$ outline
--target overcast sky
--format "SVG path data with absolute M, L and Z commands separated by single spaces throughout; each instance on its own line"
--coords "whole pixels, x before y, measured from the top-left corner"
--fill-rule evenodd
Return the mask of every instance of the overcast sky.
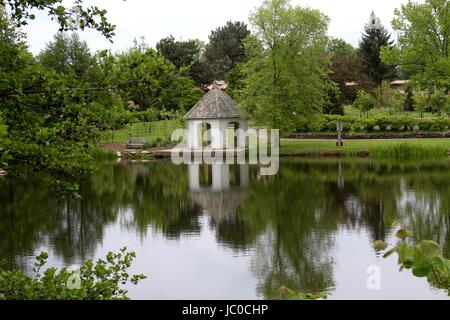
M 172 35 L 177 39 L 186 40 L 196 38 L 206 41 L 211 30 L 223 25 L 230 20 L 248 22 L 248 16 L 255 8 L 261 4 L 263 0 L 125 0 L 85 0 L 85 4 L 93 4 L 108 10 L 108 20 L 117 25 L 116 35 L 113 40 L 113 45 L 103 38 L 97 31 L 85 31 L 80 33 L 81 37 L 86 40 L 93 51 L 107 48 L 116 51 L 125 50 L 131 46 L 133 39 L 144 37 L 147 43 L 153 46 L 162 38 Z M 330 17 L 329 35 L 342 38 L 353 45 L 357 45 L 364 25 L 373 9 L 384 25 L 391 30 L 390 23 L 393 17 L 393 10 L 408 0 L 292 0 L 292 3 L 319 9 Z M 25 28 L 32 53 L 37 53 L 44 48 L 46 43 L 52 39 L 53 35 L 57 30 L 57 25 L 44 15 L 41 14 Z

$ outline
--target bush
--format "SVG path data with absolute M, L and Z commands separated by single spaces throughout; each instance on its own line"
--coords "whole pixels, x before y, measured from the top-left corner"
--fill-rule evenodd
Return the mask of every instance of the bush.
M 48 253 L 42 253 L 37 257 L 34 270 L 35 276 L 31 277 L 18 270 L 8 271 L 0 269 L 0 300 L 105 300 L 128 299 L 126 291 L 119 286 L 129 283 L 136 285 L 142 280 L 146 278 L 144 275 L 134 275 L 130 277 L 127 271 L 130 267 L 135 257 L 135 252 L 128 253 L 124 247 L 119 253 L 108 252 L 105 260 L 100 259 L 95 263 L 91 260 L 86 261 L 77 271 L 71 271 L 65 268 L 61 269 L 59 272 L 54 268 L 50 268 L 41 273 L 42 267 L 46 264 L 48 257 Z
M 418 131 L 418 130 L 430 132 L 441 132 L 449 130 L 450 126 L 450 118 L 428 119 L 417 119 L 400 116 L 384 117 L 360 119 L 361 118 L 347 116 L 327 115 L 323 115 L 322 118 L 313 124 L 306 124 L 298 128 L 296 132 L 336 132 L 336 122 L 340 121 L 344 122 L 344 132 L 366 133 L 375 132 L 374 128 L 378 127 L 380 132 L 390 131 L 391 132 L 399 132 Z

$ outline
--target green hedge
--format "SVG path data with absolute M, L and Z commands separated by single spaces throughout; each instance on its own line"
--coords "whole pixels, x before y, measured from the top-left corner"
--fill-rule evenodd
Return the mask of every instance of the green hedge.
M 418 119 L 398 116 L 388 117 L 383 117 L 363 119 L 349 116 L 329 115 L 324 115 L 317 123 L 298 128 L 298 132 L 336 132 L 336 122 L 340 121 L 344 122 L 344 131 L 349 132 L 407 132 L 418 131 L 437 132 L 450 131 L 450 118 Z

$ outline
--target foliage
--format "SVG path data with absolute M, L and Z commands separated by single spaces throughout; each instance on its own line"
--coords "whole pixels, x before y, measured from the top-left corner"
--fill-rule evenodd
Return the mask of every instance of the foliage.
M 326 114 L 340 115 L 344 116 L 344 111 L 342 94 L 337 84 L 331 81 L 328 89 L 327 92 L 327 101 L 323 108 L 323 113 Z
M 176 41 L 174 37 L 171 35 L 168 37 L 160 40 L 156 45 L 156 49 L 158 52 L 160 54 L 170 61 L 178 68 L 186 67 L 198 62 L 199 60 L 202 47 L 200 43 L 196 40 L 182 41 Z
M 404 106 L 403 110 L 407 112 L 410 112 L 415 110 L 414 91 L 411 85 L 407 84 L 405 90 L 405 94 L 406 94 L 404 102 Z
M 360 110 L 361 115 L 365 115 L 367 117 L 370 110 L 372 110 L 375 106 L 375 100 L 372 95 L 362 90 L 358 90 L 357 97 L 354 103 L 354 107 Z
M 84 7 L 83 0 L 74 0 L 74 7 L 68 8 L 62 5 L 62 0 L 41 0 L 37 1 L 21 0 L 0 0 L 0 7 L 6 7 L 11 14 L 11 18 L 16 27 L 27 25 L 29 20 L 35 20 L 35 15 L 32 10 L 47 11 L 52 20 L 56 20 L 60 27 L 60 31 L 70 31 L 90 29 L 95 29 L 111 41 L 112 37 L 114 36 L 115 26 L 108 22 L 106 18 L 107 11 L 94 6 Z
M 419 84 L 421 88 L 430 90 L 439 89 L 447 93 L 450 88 L 450 58 L 449 53 L 450 31 L 450 4 L 448 0 L 426 0 L 422 3 L 409 1 L 400 8 L 395 10 L 395 17 L 392 23 L 393 28 L 398 34 L 397 46 L 393 48 L 384 48 L 382 51 L 382 57 L 384 62 L 399 64 L 403 72 L 411 74 L 413 80 Z
M 173 63 L 177 68 L 193 79 L 195 83 L 199 84 L 210 83 L 211 81 L 211 76 L 203 57 L 204 45 L 200 40 L 176 41 L 172 35 L 160 40 L 156 45 L 157 52 Z
M 414 276 L 423 278 L 426 277 L 429 283 L 438 288 L 446 290 L 450 296 L 450 260 L 446 259 L 442 254 L 442 250 L 439 244 L 430 240 L 420 240 L 418 244 L 411 245 L 405 240 L 412 235 L 407 229 L 401 229 L 396 233 L 401 242 L 385 253 L 384 257 L 386 258 L 396 252 L 398 256 L 398 263 L 402 268 L 399 270 L 407 269 L 411 269 Z
M 441 91 L 436 91 L 429 96 L 429 106 L 432 112 L 439 115 L 444 112 L 450 115 L 450 96 L 445 94 Z
M 321 112 L 326 99 L 326 95 L 329 59 L 325 54 L 328 39 L 326 35 L 328 20 L 320 11 L 299 7 L 293 7 L 288 0 L 267 0 L 251 15 L 250 20 L 256 31 L 255 35 L 248 37 L 245 46 L 249 61 L 244 65 L 245 83 L 242 105 L 253 118 L 260 124 L 288 131 L 295 127 L 300 121 L 308 121 Z
M 331 71 L 330 78 L 333 82 L 337 83 L 342 94 L 341 99 L 341 103 L 353 103 L 356 98 L 357 91 L 362 89 L 368 91 L 372 89 L 375 85 L 369 76 L 365 72 L 364 62 L 361 54 L 357 52 L 343 54 L 337 53 L 333 53 L 331 57 Z M 348 86 L 349 81 L 358 84 L 355 86 Z
M 41 52 L 37 58 L 40 64 L 41 64 L 46 68 L 54 70 L 60 74 L 69 75 L 77 77 L 82 77 L 87 75 L 95 61 L 86 42 L 81 40 L 77 33 L 73 33 L 70 35 L 63 33 L 57 33 L 54 37 L 54 41 L 47 44 L 45 49 Z
M 229 72 L 236 68 L 237 65 L 246 61 L 247 57 L 244 46 L 244 41 L 250 34 L 246 24 L 242 22 L 236 22 L 228 21 L 225 26 L 220 27 L 212 31 L 209 37 L 209 42 L 206 46 L 204 54 L 206 64 L 211 74 L 212 80 L 222 80 L 226 78 Z
M 359 45 L 359 48 L 364 60 L 366 72 L 376 84 L 380 85 L 383 80 L 392 80 L 395 76 L 396 71 L 395 66 L 386 64 L 381 60 L 380 55 L 381 48 L 385 47 L 389 47 L 393 45 L 393 41 L 390 40 L 390 35 L 381 23 L 380 19 L 372 12 L 369 22 L 365 26 L 363 35 Z
M 36 261 L 34 270 L 35 276 L 31 277 L 17 270 L 9 271 L 0 269 L 0 300 L 108 300 L 127 299 L 127 291 L 121 288 L 121 286 L 129 283 L 136 285 L 142 280 L 146 278 L 143 274 L 129 276 L 128 271 L 135 257 L 135 252 L 127 252 L 124 247 L 119 253 L 108 252 L 105 260 L 99 259 L 95 263 L 91 260 L 86 261 L 79 269 L 79 271 L 71 271 L 66 268 L 64 268 L 59 271 L 55 268 L 50 268 L 41 273 L 41 269 L 47 264 L 48 253 L 42 253 L 36 257 Z
M 23 173 L 28 168 L 49 172 L 55 176 L 55 188 L 60 188 L 64 183 L 68 183 L 68 189 L 72 191 L 74 186 L 72 179 L 91 169 L 87 149 L 99 138 L 101 130 L 111 127 L 111 117 L 120 108 L 114 96 L 102 90 L 87 90 L 85 81 L 66 75 L 59 74 L 52 70 L 48 70 L 39 65 L 27 50 L 23 35 L 6 16 L 0 13 L 0 22 L 1 26 L 0 41 L 0 110 L 5 123 L 8 127 L 9 142 L 6 147 L 8 155 L 8 165 L 17 170 L 7 170 L 11 173 Z
M 4 125 L 4 121 L 0 112 L 0 169 L 7 164 L 8 153 L 6 149 L 5 149 L 9 141 L 8 142 L 7 135 L 7 129 L 8 129 L 6 125 Z
M 149 145 L 146 147 L 153 147 L 159 145 L 166 146 L 171 144 L 171 134 L 176 129 L 185 128 L 185 120 L 179 117 L 174 118 L 167 118 L 169 119 L 155 122 L 150 120 L 139 123 L 133 123 L 122 128 L 111 132 L 105 133 L 102 140 L 103 143 L 127 143 L 130 137 L 141 137 L 145 138 L 149 141 Z M 145 118 L 145 115 L 141 116 Z
M 374 95 L 375 101 L 375 107 L 378 108 L 389 109 L 391 115 L 397 113 L 402 112 L 404 108 L 404 100 L 402 96 L 398 90 L 391 88 L 389 81 L 383 81 L 379 87 L 375 89 Z
M 103 149 L 99 147 L 95 147 L 90 150 L 90 155 L 96 160 L 116 160 L 118 157 L 116 152 L 112 150 L 109 150 Z
M 313 129 L 317 132 L 336 132 L 336 121 L 340 121 L 344 122 L 344 132 L 351 132 L 402 132 L 422 131 L 431 132 L 442 132 L 450 130 L 450 118 L 414 118 L 403 116 L 378 116 L 365 119 L 361 119 L 360 117 L 332 115 L 323 115 L 319 121 L 313 125 L 302 126 L 297 128 L 297 132 L 314 132 Z M 378 126 L 378 130 L 373 129 Z
M 199 100 L 202 95 L 201 90 L 197 88 L 192 80 L 182 75 L 171 62 L 161 56 L 154 50 L 150 48 L 144 50 L 135 43 L 131 49 L 116 56 L 111 56 L 105 57 L 105 63 L 112 64 L 112 75 L 113 79 L 118 79 L 121 85 L 118 89 L 120 95 L 123 100 L 128 102 L 128 106 L 133 110 L 138 110 L 143 111 L 152 108 L 159 110 L 163 109 L 170 110 L 185 110 L 191 107 Z
M 328 295 L 328 293 L 327 292 L 319 293 L 305 293 L 293 290 L 284 286 L 280 288 L 281 294 L 281 300 L 310 300 L 327 299 Z
M 425 94 L 424 92 L 417 92 L 413 98 L 415 107 L 415 108 L 420 114 L 421 118 L 423 118 L 423 114 L 430 109 L 429 106 L 429 94 Z
M 350 44 L 345 41 L 345 40 L 337 38 L 331 38 L 328 43 L 327 51 L 337 55 L 349 55 L 355 52 L 355 48 Z

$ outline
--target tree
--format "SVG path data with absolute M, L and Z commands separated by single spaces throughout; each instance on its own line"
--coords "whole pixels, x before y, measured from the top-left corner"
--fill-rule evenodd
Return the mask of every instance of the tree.
M 111 40 L 114 35 L 115 28 L 116 26 L 108 22 L 106 17 L 107 11 L 94 6 L 87 7 L 83 6 L 83 0 L 75 0 L 74 5 L 70 8 L 61 5 L 62 0 L 41 0 L 37 1 L 23 0 L 0 0 L 0 7 L 6 8 L 11 14 L 10 18 L 17 28 L 28 24 L 28 20 L 35 20 L 35 15 L 32 10 L 47 11 L 52 20 L 56 20 L 60 26 L 59 31 L 70 31 L 90 29 L 95 29 L 104 35 L 107 39 Z
M 112 76 L 120 84 L 117 88 L 121 97 L 125 101 L 133 101 L 139 111 L 144 111 L 151 108 L 159 110 L 179 110 L 184 111 L 194 105 L 197 100 L 201 97 L 201 90 L 197 88 L 192 80 L 182 75 L 175 65 L 151 48 L 143 50 L 136 42 L 133 47 L 127 51 L 120 54 L 115 57 L 111 57 L 115 72 Z
M 250 34 L 246 24 L 242 22 L 234 22 L 228 21 L 225 26 L 217 28 L 218 29 L 212 31 L 209 37 L 209 42 L 205 50 L 205 59 L 209 69 L 210 69 L 214 80 L 222 80 L 226 78 L 227 74 L 237 66 L 237 64 L 245 62 L 247 59 L 244 46 L 244 41 Z
M 380 19 L 372 12 L 369 22 L 365 26 L 363 35 L 359 45 L 359 48 L 364 60 L 366 72 L 377 85 L 381 85 L 383 80 L 392 80 L 396 74 L 396 66 L 383 63 L 380 56 L 380 52 L 383 47 L 388 47 L 393 45 L 393 41 L 390 40 L 390 35 L 381 23 Z
M 328 44 L 327 51 L 337 55 L 346 55 L 351 54 L 355 52 L 355 48 L 353 46 L 342 39 L 336 38 L 331 38 Z
M 338 84 L 334 82 L 330 82 L 330 85 L 327 91 L 327 102 L 324 106 L 323 109 L 323 113 L 325 114 L 344 115 L 345 113 L 343 105 L 343 102 L 342 93 L 339 88 Z
M 405 94 L 406 94 L 404 102 L 404 111 L 409 112 L 413 111 L 415 110 L 414 91 L 410 84 L 407 84 L 405 90 Z
M 7 144 L 7 127 L 8 126 L 4 125 L 4 120 L 0 113 L 0 168 L 7 164 L 7 159 L 8 155 L 6 151 L 5 153 L 5 148 Z
M 373 97 L 368 93 L 362 90 L 358 90 L 357 97 L 354 103 L 354 107 L 356 107 L 361 112 L 361 116 L 365 116 L 368 117 L 369 111 L 373 109 L 375 107 L 375 103 L 376 103 Z
M 169 37 L 162 39 L 156 44 L 156 48 L 159 54 L 160 54 L 170 61 L 178 68 L 190 66 L 195 63 L 199 62 L 201 53 L 202 46 L 201 42 L 197 40 L 181 41 L 176 41 L 174 37 L 171 34 Z
M 392 64 L 394 63 L 400 65 L 402 71 L 411 75 L 413 81 L 417 83 L 422 89 L 426 89 L 432 92 L 435 90 L 441 90 L 445 93 L 448 93 L 450 89 L 450 58 L 449 54 L 450 32 L 450 2 L 447 0 L 425 0 L 424 4 L 410 1 L 399 8 L 395 10 L 395 17 L 392 23 L 393 28 L 398 34 L 397 46 L 393 48 L 388 47 L 383 49 L 382 54 L 383 62 Z
M 157 52 L 173 63 L 178 69 L 184 72 L 194 80 L 198 85 L 212 82 L 211 81 L 211 76 L 205 61 L 204 60 L 202 53 L 204 49 L 204 43 L 199 40 L 177 41 L 172 35 L 159 41 L 156 46 Z
M 244 68 L 245 78 L 245 86 L 242 104 L 246 109 L 259 123 L 283 130 L 293 130 L 300 122 L 310 120 L 316 115 L 321 113 L 326 100 L 326 96 L 329 58 L 326 54 L 328 18 L 319 11 L 307 8 L 291 6 L 288 0 L 267 0 L 251 15 L 250 20 L 257 34 L 246 39 L 246 52 L 249 59 Z
M 450 114 L 449 112 L 450 110 L 450 100 L 449 96 L 445 94 L 441 91 L 436 91 L 436 92 L 430 95 L 429 98 L 429 108 L 430 106 L 432 112 L 440 116 L 442 113 L 446 113 Z
M 375 89 L 374 93 L 375 103 L 375 108 L 385 109 L 389 109 L 390 114 L 393 115 L 394 113 L 403 111 L 403 104 L 404 100 L 403 100 L 399 91 L 395 89 L 393 89 L 388 81 L 383 81 L 381 85 Z
M 71 193 L 78 188 L 77 180 L 81 179 L 82 175 L 92 168 L 92 157 L 90 151 L 100 137 L 101 131 L 111 127 L 111 120 L 115 114 L 121 112 L 121 106 L 112 93 L 96 84 L 72 77 L 56 73 L 41 66 L 28 51 L 24 34 L 16 27 L 16 23 L 7 17 L 4 12 L 0 12 L 0 79 L 0 111 L 8 130 L 8 140 L 0 156 L 3 160 L 7 153 L 6 168 L 11 175 L 24 173 L 31 170 L 49 174 L 48 180 L 56 191 L 67 191 Z
M 61 74 L 70 74 L 74 76 L 81 77 L 85 76 L 94 63 L 94 59 L 86 42 L 81 40 L 77 33 L 73 33 L 69 35 L 59 32 L 54 37 L 54 41 L 47 44 L 45 49 L 37 56 L 38 61 L 45 67 L 56 71 Z

